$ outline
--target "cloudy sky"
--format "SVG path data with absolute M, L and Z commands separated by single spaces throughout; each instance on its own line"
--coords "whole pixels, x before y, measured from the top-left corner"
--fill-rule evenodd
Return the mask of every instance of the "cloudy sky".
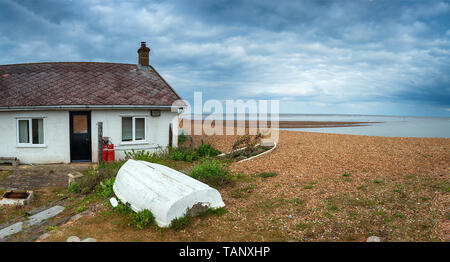
M 203 91 L 204 99 L 280 99 L 280 111 L 286 113 L 333 113 L 450 116 L 450 1 L 340 0 L 331 1 L 319 0 L 304 1 L 280 0 L 235 1 L 229 0 L 200 1 L 188 0 L 171 1 L 59 0 L 0 0 L 0 64 L 54 61 L 99 61 L 125 63 L 136 63 L 139 43 L 146 40 L 151 49 L 150 62 L 181 96 L 192 103 L 193 91 Z

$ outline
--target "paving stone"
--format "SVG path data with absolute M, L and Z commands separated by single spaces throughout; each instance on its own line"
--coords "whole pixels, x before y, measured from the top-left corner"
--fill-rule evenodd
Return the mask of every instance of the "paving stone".
M 77 172 L 81 172 L 89 168 L 88 164 L 84 165 L 60 164 L 53 164 L 49 165 L 23 165 L 19 168 L 15 169 L 5 178 L 0 181 L 0 187 L 9 189 L 14 188 L 25 190 L 34 190 L 39 188 L 54 187 L 66 187 L 68 183 L 67 174 L 70 173 L 74 174 Z
M 23 222 L 19 222 L 12 225 L 0 230 L 0 239 L 2 239 L 10 235 L 20 232 L 22 230 Z
M 365 241 L 368 242 L 381 242 L 380 238 L 376 236 L 371 236 Z
M 67 238 L 66 242 L 79 242 L 81 241 L 79 237 L 75 236 L 71 236 Z
M 53 207 L 48 209 L 30 217 L 29 218 L 25 223 L 28 226 L 32 226 L 37 224 L 44 220 L 55 216 L 60 213 L 64 210 L 64 207 L 60 206 L 55 206 Z

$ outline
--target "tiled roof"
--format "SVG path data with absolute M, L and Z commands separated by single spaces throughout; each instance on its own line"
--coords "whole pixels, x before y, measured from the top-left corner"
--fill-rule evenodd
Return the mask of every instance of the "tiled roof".
M 136 105 L 159 106 L 170 106 L 175 101 L 181 98 L 151 66 L 146 69 L 139 69 L 136 65 L 128 64 L 81 62 L 61 62 L 57 63 L 39 63 L 8 65 L 0 65 L 0 107 L 33 106 L 89 105 Z

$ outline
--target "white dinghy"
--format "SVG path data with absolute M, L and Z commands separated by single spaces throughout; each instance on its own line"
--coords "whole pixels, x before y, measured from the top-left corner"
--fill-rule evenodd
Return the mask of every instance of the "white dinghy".
M 170 225 L 171 221 L 176 218 L 183 217 L 186 213 L 187 209 L 191 208 L 195 205 L 199 204 L 213 208 L 217 208 L 225 206 L 220 194 L 217 190 L 180 172 L 162 165 L 143 161 L 138 161 L 129 159 L 121 168 L 118 173 L 113 186 L 114 193 L 124 204 L 129 203 L 131 208 L 136 212 L 146 209 L 150 210 L 153 214 L 158 225 L 162 227 L 166 227 Z

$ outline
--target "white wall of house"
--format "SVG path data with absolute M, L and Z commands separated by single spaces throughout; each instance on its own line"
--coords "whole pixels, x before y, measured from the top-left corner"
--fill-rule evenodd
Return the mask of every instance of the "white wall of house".
M 6 111 L 0 113 L 0 157 L 15 157 L 19 158 L 20 162 L 25 164 L 62 163 L 70 163 L 70 142 L 69 111 Z M 91 117 L 92 162 L 98 162 L 98 131 L 97 122 L 103 122 L 103 136 L 109 137 L 115 148 L 116 159 L 120 159 L 125 157 L 124 151 L 133 149 L 154 151 L 159 147 L 164 148 L 168 146 L 169 140 L 169 124 L 172 122 L 173 146 L 177 145 L 178 123 L 178 117 L 177 113 L 168 111 L 161 111 L 160 117 L 152 117 L 149 110 L 91 110 Z M 23 146 L 18 144 L 18 127 L 17 120 L 20 118 L 43 118 L 44 134 L 44 144 Z M 122 142 L 122 116 L 144 116 L 146 119 L 146 139 L 137 143 L 126 144 Z
M 103 136 L 109 138 L 114 145 L 116 159 L 121 159 L 125 157 L 125 151 L 133 149 L 138 150 L 146 150 L 154 152 L 159 147 L 164 148 L 168 146 L 169 140 L 169 124 L 172 123 L 173 145 L 177 145 L 178 133 L 178 113 L 167 111 L 161 111 L 161 115 L 158 117 L 152 117 L 150 110 L 96 110 L 91 112 L 92 144 L 92 162 L 98 162 L 98 143 L 97 139 L 98 135 L 98 122 L 103 122 Z M 145 141 L 140 141 L 136 143 L 122 143 L 122 117 L 133 117 L 131 116 L 142 117 L 146 117 L 146 136 Z
M 0 157 L 18 157 L 21 163 L 66 163 L 70 162 L 70 155 L 69 118 L 69 111 L 16 111 L 14 112 L 0 112 Z M 44 145 L 33 145 L 23 146 L 18 144 L 18 131 L 17 120 L 20 118 L 43 118 L 44 134 Z

